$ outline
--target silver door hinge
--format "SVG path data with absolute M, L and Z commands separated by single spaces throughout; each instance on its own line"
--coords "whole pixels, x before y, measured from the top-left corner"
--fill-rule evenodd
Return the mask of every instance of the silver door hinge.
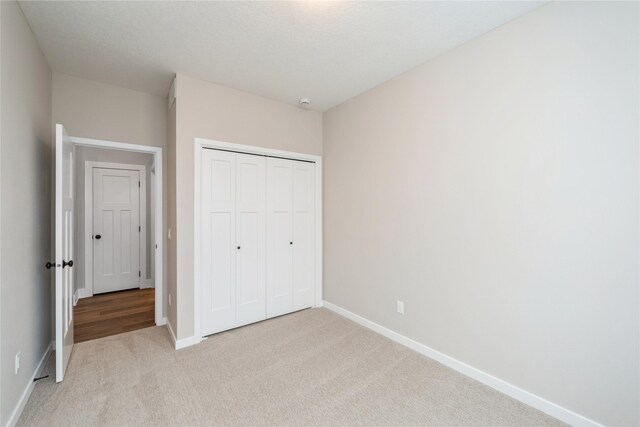
M 139 232 L 141 232 L 141 226 L 139 226 Z
M 139 277 L 141 277 L 141 271 L 139 271 Z
M 138 185 L 139 183 L 139 187 L 141 187 L 141 183 L 139 180 Z

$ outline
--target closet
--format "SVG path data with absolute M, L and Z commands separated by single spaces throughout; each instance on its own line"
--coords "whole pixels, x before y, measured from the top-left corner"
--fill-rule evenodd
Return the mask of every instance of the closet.
M 202 152 L 201 183 L 201 332 L 204 336 L 313 306 L 315 295 L 315 163 L 309 162 L 204 148 Z

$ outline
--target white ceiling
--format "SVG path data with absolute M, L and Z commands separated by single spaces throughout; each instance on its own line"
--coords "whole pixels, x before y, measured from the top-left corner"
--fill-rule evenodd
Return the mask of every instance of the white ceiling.
M 436 56 L 534 9 L 543 2 L 287 2 L 48 2 L 24 1 L 20 4 L 51 66 L 55 71 L 163 96 L 167 93 L 175 72 L 294 104 L 302 97 L 311 98 L 313 109 L 324 111 Z

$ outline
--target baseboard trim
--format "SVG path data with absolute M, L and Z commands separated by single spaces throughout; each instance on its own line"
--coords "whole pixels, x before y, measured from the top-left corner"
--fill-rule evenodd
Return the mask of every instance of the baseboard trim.
M 143 280 L 141 285 L 140 288 L 141 289 L 154 288 L 154 286 L 153 279 L 147 279 Z
M 35 386 L 34 380 L 43 369 L 52 353 L 52 348 L 53 342 L 51 342 L 45 351 L 29 381 L 10 417 L 7 423 L 7 427 L 14 427 L 17 423 L 22 413 Z
M 90 297 L 94 296 L 93 295 L 92 291 L 86 288 L 78 288 L 77 291 L 77 298 L 80 299 Z
M 78 291 L 76 290 L 73 294 L 73 304 L 74 308 L 76 306 L 79 299 L 78 295 Z
M 430 358 L 435 360 L 459 372 L 517 400 L 571 425 L 603 427 L 597 422 L 567 409 L 478 369 L 389 329 L 325 300 L 324 307 L 369 329 Z
M 194 336 L 178 340 L 175 334 L 171 323 L 167 321 L 166 326 L 169 331 L 171 339 L 176 350 L 182 349 L 197 344 L 197 342 Z
M 167 317 L 163 317 L 158 321 L 156 321 L 156 326 L 162 326 L 167 324 Z
M 192 336 L 183 339 L 177 340 L 175 346 L 176 350 L 177 350 L 192 346 L 198 343 L 195 338 L 196 337 Z

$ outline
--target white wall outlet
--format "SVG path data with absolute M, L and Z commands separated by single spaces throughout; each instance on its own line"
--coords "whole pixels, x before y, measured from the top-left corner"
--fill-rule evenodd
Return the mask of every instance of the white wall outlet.
M 20 366 L 20 357 L 21 353 L 20 351 L 16 353 L 15 358 L 14 372 L 16 376 L 19 372 Z
M 402 314 L 404 314 L 404 302 L 402 301 L 397 300 L 397 313 Z

